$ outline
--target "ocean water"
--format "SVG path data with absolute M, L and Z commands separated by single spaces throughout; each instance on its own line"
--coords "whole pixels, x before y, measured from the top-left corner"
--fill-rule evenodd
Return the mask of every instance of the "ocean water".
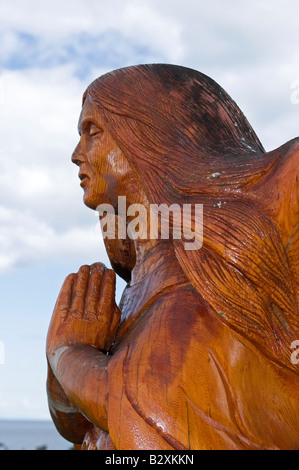
M 16 421 L 13 420 L 9 421 L 0 421 L 0 450 L 72 450 L 72 444 L 64 439 L 57 431 L 54 425 L 51 421 Z

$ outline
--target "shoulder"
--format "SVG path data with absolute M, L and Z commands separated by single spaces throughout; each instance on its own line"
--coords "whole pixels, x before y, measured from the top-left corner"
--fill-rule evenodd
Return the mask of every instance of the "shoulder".
M 299 137 L 291 141 L 285 146 L 282 147 L 280 155 L 280 160 L 272 177 L 272 186 L 275 190 L 277 199 L 280 205 L 279 210 L 280 216 L 285 218 L 292 217 L 290 221 L 292 226 L 292 222 L 298 213 L 299 205 Z
M 254 186 L 258 189 L 264 186 L 271 188 L 273 188 L 280 193 L 286 193 L 292 189 L 294 183 L 298 183 L 299 165 L 299 138 L 295 138 L 278 148 L 270 152 L 268 152 L 269 160 L 273 160 L 274 163 L 268 173 Z
M 287 245 L 290 237 L 294 231 L 294 227 L 298 224 L 299 200 L 299 138 L 295 138 L 277 149 L 269 153 L 269 158 L 274 162 L 270 171 L 253 186 L 250 191 L 256 200 L 270 217 L 280 231 L 284 243 Z
M 295 138 L 289 142 L 281 148 L 281 157 L 280 162 L 277 169 L 281 174 L 281 178 L 286 177 L 293 179 L 298 183 L 299 165 L 299 138 Z
M 277 202 L 277 220 L 281 223 L 284 228 L 283 232 L 284 232 L 287 238 L 292 236 L 294 229 L 298 224 L 299 200 L 299 137 L 287 143 L 283 152 L 283 146 L 280 156 L 280 161 L 272 177 L 271 185 L 275 192 L 274 195 Z

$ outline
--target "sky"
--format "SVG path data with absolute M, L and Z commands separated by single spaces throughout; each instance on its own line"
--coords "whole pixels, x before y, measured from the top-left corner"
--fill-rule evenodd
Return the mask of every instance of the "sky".
M 0 9 L 0 282 L 0 419 L 49 419 L 45 385 L 46 377 L 45 341 L 54 304 L 65 277 L 72 272 L 77 272 L 81 265 L 100 261 L 110 266 L 102 241 L 96 214 L 84 205 L 76 168 L 71 162 L 71 155 L 78 142 L 77 126 L 84 90 L 96 78 L 112 69 L 143 63 L 170 63 L 190 67 L 208 75 L 221 85 L 239 105 L 267 150 L 273 150 L 299 134 L 299 39 L 298 32 L 299 2 L 295 0 L 212 0 L 208 1 L 198 0 L 69 0 L 48 2 L 39 0 L 1 0 Z M 117 280 L 117 300 L 125 284 Z

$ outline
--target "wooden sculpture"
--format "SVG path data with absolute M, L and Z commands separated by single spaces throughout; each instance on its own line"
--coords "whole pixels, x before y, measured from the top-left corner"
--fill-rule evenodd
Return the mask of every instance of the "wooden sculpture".
M 203 74 L 184 67 L 157 64 L 130 67 L 111 72 L 94 81 L 85 92 L 79 124 L 80 141 L 71 160 L 78 166 L 85 204 L 93 210 L 104 203 L 113 208 L 120 224 L 118 202 L 120 196 L 126 198 L 126 208 L 138 203 L 149 211 L 151 205 L 203 205 L 203 242 L 199 249 L 186 249 L 184 237 L 155 238 L 145 237 L 105 237 L 105 244 L 113 270 L 100 263 L 81 267 L 78 272 L 67 277 L 59 295 L 48 332 L 47 349 L 49 372 L 47 385 L 50 411 L 58 431 L 67 439 L 86 449 L 299 449 L 299 365 L 291 360 L 299 333 L 298 299 L 299 295 L 299 139 L 294 139 L 274 151 L 266 152 L 242 112 L 222 88 Z M 115 272 L 128 282 L 119 307 L 115 303 Z M 132 219 L 132 213 L 126 221 L 127 227 Z

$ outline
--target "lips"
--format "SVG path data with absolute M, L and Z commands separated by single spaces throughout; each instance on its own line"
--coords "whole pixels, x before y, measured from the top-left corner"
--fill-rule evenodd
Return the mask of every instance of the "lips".
M 88 181 L 89 177 L 88 175 L 82 172 L 82 173 L 80 172 L 78 176 L 79 176 L 79 178 L 81 181 L 80 187 L 81 186 L 83 185 Z

